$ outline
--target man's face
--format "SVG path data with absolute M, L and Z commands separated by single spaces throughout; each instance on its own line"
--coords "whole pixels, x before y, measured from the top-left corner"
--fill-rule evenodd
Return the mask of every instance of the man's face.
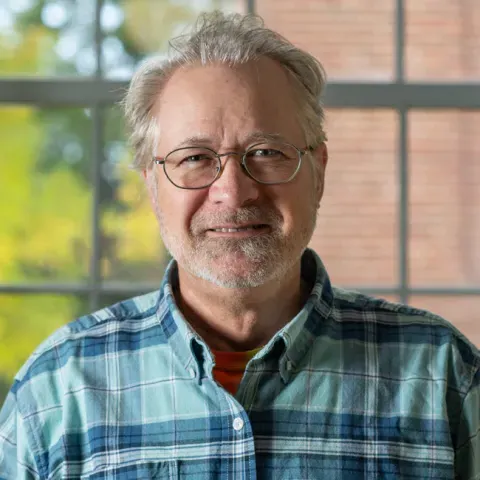
M 238 288 L 254 287 L 282 277 L 297 264 L 313 233 L 318 205 L 323 189 L 323 174 L 326 161 L 326 151 L 323 143 L 313 154 L 315 162 L 321 163 L 320 173 L 316 182 L 309 160 L 304 157 L 298 175 L 289 183 L 277 185 L 262 185 L 247 176 L 240 166 L 241 156 L 232 155 L 221 159 L 226 163 L 220 177 L 209 187 L 199 190 L 183 190 L 176 187 L 167 179 L 159 165 L 152 167 L 158 172 L 147 171 L 147 182 L 165 245 L 178 263 L 179 269 L 223 287 Z M 241 152 L 258 142 L 258 134 L 275 134 L 301 149 L 306 148 L 304 136 L 297 119 L 297 108 L 293 90 L 283 69 L 275 62 L 267 58 L 234 68 L 223 65 L 195 66 L 177 70 L 167 83 L 156 105 L 156 118 L 159 130 L 159 139 L 155 154 L 161 158 L 180 146 L 206 146 L 218 152 Z

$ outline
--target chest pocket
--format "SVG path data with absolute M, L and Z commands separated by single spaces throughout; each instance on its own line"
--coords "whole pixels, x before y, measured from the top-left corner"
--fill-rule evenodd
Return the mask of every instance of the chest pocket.
M 96 480 L 147 480 L 151 479 L 172 480 L 176 480 L 179 478 L 178 469 L 178 462 L 174 460 L 170 461 L 154 462 L 143 462 L 135 464 L 118 467 L 108 467 L 96 471 L 89 475 L 80 477 L 81 479 Z

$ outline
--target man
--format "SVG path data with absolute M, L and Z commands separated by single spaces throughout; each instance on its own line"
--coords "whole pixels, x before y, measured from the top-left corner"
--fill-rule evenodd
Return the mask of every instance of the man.
M 325 81 L 319 62 L 262 25 L 258 17 L 227 16 L 217 13 L 201 17 L 193 34 L 175 40 L 173 57 L 165 63 L 153 58 L 133 78 L 125 103 L 137 168 L 143 174 L 165 244 L 175 260 L 168 267 L 160 290 L 83 317 L 58 331 L 38 349 L 17 376 L 0 416 L 0 477 L 10 479 L 110 478 L 267 479 L 480 479 L 480 353 L 446 321 L 429 313 L 333 288 L 317 254 L 308 249 L 323 191 L 327 159 L 322 109 L 318 102 Z

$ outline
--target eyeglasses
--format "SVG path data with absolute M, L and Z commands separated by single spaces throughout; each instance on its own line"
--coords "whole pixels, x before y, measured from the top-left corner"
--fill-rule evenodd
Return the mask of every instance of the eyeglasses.
M 179 188 L 186 189 L 200 189 L 208 187 L 216 181 L 221 174 L 222 168 L 221 157 L 232 155 L 241 155 L 241 165 L 245 173 L 251 178 L 259 183 L 270 185 L 288 183 L 296 176 L 301 166 L 302 158 L 308 151 L 313 151 L 312 146 L 301 150 L 293 145 L 282 142 L 267 142 L 253 145 L 245 153 L 231 152 L 220 154 L 209 148 L 192 146 L 180 148 L 172 151 L 163 158 L 154 157 L 154 163 L 162 165 L 166 176 L 172 184 Z

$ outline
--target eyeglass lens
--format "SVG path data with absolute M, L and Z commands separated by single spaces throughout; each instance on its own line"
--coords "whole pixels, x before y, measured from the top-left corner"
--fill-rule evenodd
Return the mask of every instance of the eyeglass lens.
M 166 156 L 164 166 L 165 172 L 174 185 L 184 188 L 199 188 L 210 185 L 216 178 L 221 167 L 219 158 L 214 151 L 204 147 L 188 147 L 175 150 Z M 253 146 L 245 153 L 245 168 L 252 178 L 262 183 L 282 183 L 287 181 L 295 174 L 300 162 L 299 151 L 291 145 L 279 142 L 280 143 L 264 143 Z

